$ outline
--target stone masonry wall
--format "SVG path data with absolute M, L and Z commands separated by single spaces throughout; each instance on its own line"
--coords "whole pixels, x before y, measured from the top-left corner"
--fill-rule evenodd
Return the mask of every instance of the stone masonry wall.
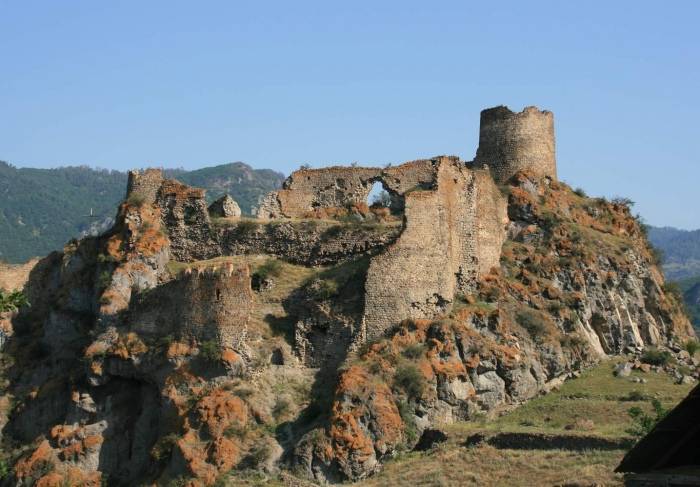
M 392 167 L 385 168 L 349 167 L 332 167 L 320 169 L 304 169 L 296 171 L 285 181 L 282 189 L 268 194 L 261 203 L 258 213 L 258 218 L 303 218 L 316 208 L 344 207 L 353 203 L 365 203 L 374 183 L 378 181 L 382 182 L 389 193 L 396 197 L 415 187 L 432 187 L 435 183 L 436 172 L 433 160 L 419 160 Z
M 474 163 L 489 165 L 497 183 L 505 182 L 518 171 L 527 170 L 541 177 L 547 176 L 556 180 L 555 138 L 554 134 L 553 113 L 548 111 L 541 111 L 535 107 L 527 107 L 520 113 L 513 112 L 503 105 L 481 111 L 481 117 L 479 145 Z
M 236 267 L 228 265 L 219 269 L 209 269 L 184 273 L 177 278 L 153 290 L 135 306 L 130 318 L 132 325 L 138 332 L 162 336 L 169 334 L 201 341 L 208 340 L 216 340 L 223 346 L 239 351 L 244 350 L 250 312 L 253 306 L 250 272 L 248 266 Z
M 143 171 L 134 170 L 129 172 L 128 176 L 127 191 L 127 198 L 133 195 L 142 197 L 147 205 L 155 203 L 157 194 L 164 180 L 162 170 L 160 169 L 147 169 Z
M 210 219 L 204 190 L 187 186 L 175 180 L 163 180 L 157 194 L 157 205 L 160 207 L 164 224 L 171 242 L 171 253 L 176 260 L 197 259 L 209 258 L 214 255 L 215 244 L 210 227 Z
M 34 258 L 25 263 L 19 264 L 8 264 L 0 262 L 0 288 L 8 291 L 17 290 L 22 290 L 24 287 L 34 266 L 39 262 L 39 258 Z
M 488 170 L 473 170 L 477 192 L 475 197 L 476 205 L 476 212 L 474 224 L 476 228 L 475 251 L 477 262 L 477 275 L 487 274 L 493 267 L 500 267 L 501 250 L 506 236 L 502 229 L 507 227 L 509 221 L 507 211 L 507 200 L 496 185 Z
M 444 157 L 437 159 L 437 184 L 435 189 L 410 191 L 405 196 L 405 229 L 397 241 L 371 260 L 365 285 L 366 294 L 363 322 L 365 337 L 370 340 L 379 337 L 387 328 L 405 318 L 432 318 L 447 311 L 456 293 L 469 291 L 479 275 L 498 264 L 507 221 L 505 201 L 486 172 L 469 170 L 463 163 L 453 158 Z

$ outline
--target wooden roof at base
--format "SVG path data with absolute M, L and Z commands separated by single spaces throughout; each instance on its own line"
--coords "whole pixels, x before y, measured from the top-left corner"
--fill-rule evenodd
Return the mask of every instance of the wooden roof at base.
M 626 454 L 616 471 L 621 472 L 648 472 L 685 466 L 700 465 L 700 385 L 697 385 L 681 402 Z

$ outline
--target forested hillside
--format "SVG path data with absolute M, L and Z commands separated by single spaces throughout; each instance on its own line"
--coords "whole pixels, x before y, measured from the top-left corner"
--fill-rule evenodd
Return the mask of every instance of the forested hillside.
M 670 227 L 649 227 L 649 241 L 663 252 L 663 267 L 667 279 L 676 281 L 700 276 L 700 230 L 689 231 Z
M 649 239 L 652 244 L 661 251 L 664 272 L 667 280 L 677 282 L 683 295 L 687 310 L 696 329 L 700 331 L 700 230 L 689 231 L 668 227 L 649 227 Z
M 123 172 L 89 168 L 85 166 L 49 169 L 18 168 L 0 160 L 0 259 L 10 262 L 22 262 L 34 256 L 43 256 L 53 250 L 60 249 L 69 240 L 93 229 L 108 228 L 117 203 L 123 198 L 127 175 Z M 207 189 L 208 199 L 213 199 L 227 192 L 236 199 L 244 213 L 249 213 L 260 197 L 280 185 L 285 176 L 271 170 L 255 170 L 243 163 L 237 162 L 191 171 L 173 169 L 166 171 L 169 175 L 189 184 Z

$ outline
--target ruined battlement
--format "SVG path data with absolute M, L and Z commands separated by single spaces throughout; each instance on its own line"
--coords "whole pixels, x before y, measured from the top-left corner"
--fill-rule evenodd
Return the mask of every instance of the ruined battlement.
M 143 198 L 144 202 L 148 204 L 155 203 L 158 192 L 164 180 L 163 171 L 160 169 L 151 169 L 141 171 L 137 170 L 129 171 L 128 176 L 127 191 L 126 195 L 127 199 L 133 195 Z
M 260 206 L 258 217 L 263 219 L 286 218 L 303 218 L 317 208 L 341 208 L 349 205 L 366 202 L 374 182 L 380 182 L 396 202 L 397 209 L 402 209 L 398 199 L 405 193 L 418 187 L 427 188 L 435 185 L 437 175 L 436 164 L 439 159 L 460 160 L 455 156 L 441 156 L 436 158 L 412 161 L 400 165 L 385 168 L 369 167 L 341 167 L 337 166 L 319 169 L 303 169 L 293 172 L 284 183 L 282 189 L 268 194 Z
M 557 175 L 555 150 L 554 124 L 552 111 L 541 111 L 535 106 L 526 107 L 522 112 L 513 112 L 505 106 L 499 106 L 481 111 L 479 146 L 474 163 L 487 165 L 491 170 L 495 181 L 502 184 L 519 171 L 528 171 L 539 177 L 549 177 L 555 180 Z

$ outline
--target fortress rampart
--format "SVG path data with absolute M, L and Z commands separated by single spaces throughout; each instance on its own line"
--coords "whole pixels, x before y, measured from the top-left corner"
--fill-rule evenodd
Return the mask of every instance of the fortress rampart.
M 504 106 L 500 106 L 481 111 L 481 118 L 479 144 L 475 160 L 476 165 L 488 165 L 497 183 L 505 182 L 517 172 L 527 170 L 538 176 L 556 179 L 556 165 L 553 114 L 548 111 L 541 111 L 535 107 L 526 107 L 522 112 L 516 113 Z
M 403 225 L 390 240 L 365 239 L 358 252 L 372 256 L 367 273 L 361 335 L 372 340 L 393 324 L 405 318 L 432 318 L 446 312 L 457 294 L 471 292 L 479 277 L 498 266 L 507 223 L 506 199 L 496 187 L 522 169 L 540 177 L 556 178 L 553 114 L 530 106 L 518 114 L 501 105 L 481 112 L 480 142 L 475 161 L 468 163 L 452 155 L 413 161 L 391 167 L 331 167 L 320 169 L 300 169 L 289 176 L 281 189 L 268 194 L 260 206 L 259 219 L 289 220 L 312 218 L 319 209 L 342 208 L 366 202 L 374 182 L 380 182 L 389 193 L 394 214 L 403 211 Z M 238 230 L 213 232 L 202 190 L 191 188 L 173 180 L 164 180 L 159 170 L 130 173 L 129 194 L 135 193 L 159 206 L 171 243 L 171 254 L 180 261 L 246 252 L 259 243 L 264 244 L 263 231 L 250 230 L 245 241 Z M 215 321 L 227 322 L 232 320 L 208 297 L 216 286 L 217 293 L 226 288 L 203 279 L 184 292 L 188 296 L 203 295 L 181 309 L 181 317 L 201 329 L 204 317 L 219 313 Z M 282 238 L 285 251 L 278 252 L 276 247 L 263 246 L 265 252 L 282 256 L 304 251 L 298 240 Z M 338 245 L 358 247 L 357 242 L 336 238 Z M 245 297 L 250 291 L 250 284 L 237 290 Z M 211 301 L 211 309 L 196 304 Z M 339 257 L 355 253 L 342 249 Z
M 162 336 L 168 334 L 204 341 L 215 340 L 223 346 L 241 351 L 245 346 L 248 321 L 253 304 L 253 296 L 250 273 L 248 266 L 235 267 L 231 264 L 220 268 L 198 269 L 181 273 L 177 278 L 159 287 L 148 295 L 145 300 L 135 307 L 130 320 L 137 332 Z
M 469 292 L 475 283 L 477 277 L 498 265 L 507 222 L 506 201 L 487 172 L 470 170 L 457 158 L 441 157 L 432 161 L 436 170 L 436 188 L 409 192 L 405 197 L 405 229 L 396 242 L 371 260 L 365 285 L 365 308 L 362 326 L 367 339 L 375 339 L 397 321 L 397 317 L 408 318 L 432 318 L 444 313 L 452 303 L 455 294 Z
M 360 167 L 333 167 L 318 169 L 303 169 L 293 172 L 286 180 L 282 189 L 269 194 L 263 202 L 257 216 L 264 219 L 277 218 L 303 218 L 317 208 L 341 208 L 356 203 L 365 203 L 375 182 L 381 182 L 392 197 L 394 209 L 402 209 L 403 204 L 399 196 L 412 189 L 419 187 L 430 187 L 435 184 L 436 170 L 432 160 L 419 160 L 406 163 L 399 166 L 386 168 Z

